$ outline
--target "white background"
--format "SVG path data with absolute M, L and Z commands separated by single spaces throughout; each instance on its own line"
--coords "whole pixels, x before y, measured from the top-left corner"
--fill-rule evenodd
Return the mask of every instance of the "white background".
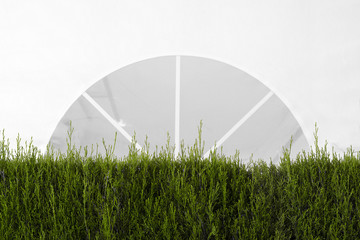
M 282 1 L 256 0 L 250 1 L 228 0 L 162 0 L 143 1 L 129 0 L 64 0 L 58 1 L 42 0 L 0 0 L 0 129 L 5 129 L 5 135 L 14 144 L 18 132 L 24 141 L 33 137 L 35 145 L 44 149 L 58 122 L 73 102 L 91 85 L 110 73 L 126 65 L 149 58 L 167 55 L 188 55 L 211 58 L 234 66 L 253 76 L 271 88 L 290 108 L 303 128 L 308 141 L 313 143 L 314 122 L 318 122 L 321 146 L 326 139 L 338 152 L 352 145 L 355 149 L 360 150 L 360 0 L 322 0 Z

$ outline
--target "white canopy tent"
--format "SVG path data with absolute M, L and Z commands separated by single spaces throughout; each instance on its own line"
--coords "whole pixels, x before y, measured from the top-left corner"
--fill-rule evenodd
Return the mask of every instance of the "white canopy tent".
M 360 18 L 360 4 L 356 1 L 275 1 L 118 1 L 1 1 L 0 6 L 0 27 L 2 36 L 0 40 L 0 129 L 5 129 L 6 137 L 10 138 L 13 146 L 18 132 L 23 139 L 34 138 L 34 144 L 44 150 L 62 117 L 77 99 L 92 86 L 112 72 L 143 60 L 166 56 L 195 56 L 222 62 L 248 74 L 271 90 L 290 111 L 302 129 L 305 138 L 311 145 L 315 122 L 320 126 L 320 144 L 326 139 L 336 151 L 345 151 L 351 144 L 356 151 L 360 149 L 360 33 L 358 26 Z
M 132 140 L 131 133 L 137 133 L 137 148 L 141 150 L 146 137 L 149 144 L 160 146 L 165 145 L 168 133 L 171 146 L 175 146 L 175 155 L 180 154 L 180 141 L 184 142 L 185 147 L 198 138 L 198 130 L 201 126 L 200 120 L 205 124 L 200 137 L 205 140 L 204 149 L 204 157 L 209 156 L 211 150 L 220 148 L 228 156 L 234 155 L 236 150 L 240 150 L 240 156 L 243 160 L 253 158 L 272 159 L 273 163 L 279 161 L 283 147 L 289 147 L 292 138 L 292 149 L 294 153 L 299 152 L 303 149 L 308 151 L 308 143 L 299 124 L 291 112 L 273 91 L 254 78 L 240 70 L 226 64 L 204 58 L 189 56 L 167 56 L 150 59 L 129 65 L 110 74 L 93 85 L 76 100 L 62 118 L 54 132 L 50 141 L 55 148 L 67 152 L 67 132 L 73 126 L 72 142 L 79 146 L 93 146 L 104 139 L 107 144 L 114 142 L 115 130 L 121 134 L 117 139 L 115 151 L 116 155 L 123 156 L 128 153 L 128 147 Z M 101 146 L 100 152 L 105 153 L 105 148 Z M 156 148 L 150 147 L 149 151 L 153 152 Z

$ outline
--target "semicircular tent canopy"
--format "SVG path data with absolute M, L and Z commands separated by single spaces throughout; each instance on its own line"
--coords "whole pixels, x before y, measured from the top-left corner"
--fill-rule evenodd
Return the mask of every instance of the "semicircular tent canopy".
M 151 151 L 155 150 L 155 146 L 165 146 L 168 133 L 170 137 L 170 144 L 175 147 L 175 154 L 179 153 L 179 146 L 182 139 L 186 147 L 192 145 L 198 136 L 198 128 L 202 119 L 202 138 L 205 142 L 204 155 L 208 156 L 210 149 L 222 147 L 223 153 L 229 156 L 235 154 L 237 148 L 242 159 L 248 159 L 252 154 L 254 159 L 260 158 L 267 161 L 271 158 L 273 162 L 277 162 L 282 153 L 284 147 L 289 147 L 291 137 L 293 138 L 292 153 L 297 153 L 310 147 L 299 124 L 287 106 L 267 87 L 255 78 L 236 68 L 220 62 L 200 57 L 184 56 L 164 56 L 150 59 L 135 63 L 115 71 L 97 82 L 85 91 L 71 106 L 59 122 L 50 140 L 54 147 L 66 152 L 67 147 L 66 140 L 71 121 L 74 128 L 72 142 L 77 146 L 90 146 L 99 143 L 99 151 L 103 153 L 102 138 L 109 145 L 114 142 L 115 132 L 118 132 L 115 153 L 120 156 L 126 155 L 133 134 L 136 133 L 137 147 L 141 148 L 147 136 Z

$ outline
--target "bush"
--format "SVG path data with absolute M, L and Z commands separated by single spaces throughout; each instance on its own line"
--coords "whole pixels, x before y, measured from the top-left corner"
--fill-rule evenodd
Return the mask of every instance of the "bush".
M 263 161 L 251 162 L 247 164 L 242 163 L 238 156 L 225 156 L 214 151 L 205 160 L 202 156 L 201 138 L 190 148 L 182 148 L 180 156 L 175 157 L 173 148 L 168 145 L 159 152 L 151 154 L 147 150 L 136 151 L 135 142 L 130 146 L 128 155 L 123 160 L 114 156 L 112 146 L 108 147 L 105 155 L 89 153 L 88 149 L 74 148 L 69 141 L 67 154 L 56 152 L 49 146 L 43 155 L 31 142 L 22 147 L 18 138 L 17 150 L 11 150 L 3 132 L 3 139 L 0 143 L 0 234 L 3 239 L 360 239 L 360 165 L 359 156 L 351 148 L 342 157 L 335 153 L 329 154 L 326 147 L 319 149 L 316 134 L 315 148 L 308 153 L 300 152 L 295 160 L 290 159 L 290 150 L 285 149 L 279 165 L 267 164 Z

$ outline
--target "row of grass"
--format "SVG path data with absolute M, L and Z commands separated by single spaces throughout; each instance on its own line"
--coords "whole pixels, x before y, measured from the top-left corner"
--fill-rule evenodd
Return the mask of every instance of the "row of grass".
M 150 154 L 145 148 L 142 152 L 135 149 L 135 140 L 129 148 L 129 154 L 122 160 L 113 155 L 114 147 L 108 146 L 105 155 L 95 154 L 87 149 L 75 148 L 69 140 L 67 153 L 62 154 L 48 147 L 46 153 L 41 153 L 31 142 L 22 147 L 19 139 L 16 150 L 11 150 L 3 132 L 3 138 L 0 142 L 0 239 L 360 239 L 360 156 L 350 149 L 342 156 L 335 153 L 330 154 L 326 147 L 320 148 L 315 133 L 315 148 L 307 152 L 299 153 L 296 159 L 290 159 L 290 150 L 285 149 L 279 165 L 269 164 L 260 160 L 244 164 L 238 156 L 225 156 L 214 151 L 205 160 L 202 156 L 201 134 L 193 147 L 187 148 L 182 147 L 181 153 L 178 157 L 174 157 L 174 150 L 169 144 L 158 152 Z

